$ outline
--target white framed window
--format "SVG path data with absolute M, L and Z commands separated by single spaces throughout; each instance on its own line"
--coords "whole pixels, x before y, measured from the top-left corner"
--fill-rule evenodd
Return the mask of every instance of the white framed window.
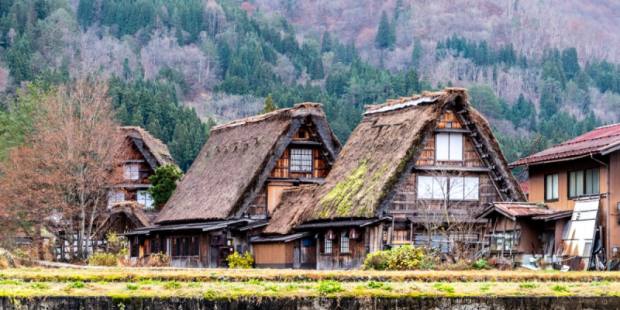
M 124 178 L 127 180 L 139 180 L 140 176 L 140 165 L 138 164 L 126 164 L 123 166 L 124 170 Z
M 350 253 L 349 240 L 350 242 L 349 233 L 347 232 L 343 232 L 341 233 L 340 244 L 340 253 Z
M 435 137 L 435 144 L 436 160 L 441 161 L 463 161 L 463 133 L 437 133 Z
M 153 199 L 151 195 L 148 191 L 144 190 L 142 190 L 137 192 L 137 202 L 143 205 L 144 205 L 144 209 L 152 209 L 154 208 L 154 204 Z
M 559 174 L 551 174 L 545 176 L 545 200 L 548 201 L 557 200 L 559 197 L 558 185 L 559 181 Z
M 122 191 L 109 191 L 108 194 L 108 207 L 110 207 L 115 204 L 121 202 L 125 201 L 125 193 Z
M 313 160 L 312 155 L 312 149 L 302 148 L 292 148 L 290 151 L 291 158 L 290 161 L 290 172 L 312 172 L 312 164 Z
M 324 241 L 324 254 L 332 254 L 333 250 L 333 242 L 331 239 L 325 238 Z
M 463 177 L 463 190 L 464 188 L 463 199 L 466 200 L 479 200 L 479 178 L 477 177 Z
M 417 181 L 417 191 L 419 199 L 437 199 L 441 200 L 445 199 L 446 195 L 448 194 L 447 177 L 441 176 L 418 176 Z

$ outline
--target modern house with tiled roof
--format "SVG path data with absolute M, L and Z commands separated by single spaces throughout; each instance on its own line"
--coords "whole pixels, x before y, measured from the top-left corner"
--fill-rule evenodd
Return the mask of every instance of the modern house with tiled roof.
M 512 167 L 525 167 L 529 175 L 528 187 L 529 191 L 528 201 L 535 203 L 543 203 L 551 209 L 564 211 L 567 224 L 561 233 L 556 234 L 555 251 L 565 257 L 577 257 L 593 258 L 575 264 L 583 264 L 577 268 L 589 268 L 605 266 L 612 269 L 620 259 L 620 123 L 597 128 L 573 139 L 521 159 L 511 164 Z

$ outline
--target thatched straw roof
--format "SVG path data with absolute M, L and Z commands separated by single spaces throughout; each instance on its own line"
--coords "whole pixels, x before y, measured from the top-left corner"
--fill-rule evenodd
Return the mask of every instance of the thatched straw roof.
M 154 168 L 168 164 L 175 164 L 167 146 L 160 140 L 154 137 L 147 131 L 141 127 L 133 126 L 124 126 L 119 128 L 124 136 L 132 140 L 143 154 L 149 163 Z
M 102 236 L 113 226 L 115 221 L 122 217 L 126 217 L 133 225 L 133 228 L 137 228 L 146 227 L 151 225 L 152 220 L 144 211 L 144 206 L 134 201 L 126 201 L 115 204 L 109 209 L 106 212 L 96 233 L 97 235 Z
M 208 140 L 191 167 L 157 218 L 156 223 L 184 222 L 225 219 L 241 215 L 263 187 L 264 183 L 275 166 L 277 160 L 283 153 L 297 131 L 304 123 L 311 122 L 316 126 L 319 136 L 333 161 L 340 148 L 340 144 L 328 125 L 325 115 L 320 104 L 314 103 L 297 104 L 292 108 L 282 109 L 262 115 L 234 121 L 230 123 L 214 127 Z
M 525 200 L 521 190 L 508 169 L 498 143 L 493 136 L 489 124 L 468 102 L 467 92 L 463 89 L 448 88 L 443 91 L 392 100 L 384 104 L 369 106 L 361 122 L 356 128 L 343 148 L 324 184 L 317 187 L 312 190 L 308 188 L 300 189 L 300 196 L 284 195 L 264 233 L 283 234 L 288 233 L 295 225 L 305 221 L 320 220 L 332 220 L 342 218 L 368 218 L 381 216 L 382 204 L 408 164 L 416 155 L 428 130 L 432 130 L 442 114 L 448 106 L 453 106 L 457 109 L 466 111 L 466 115 L 476 127 L 493 153 L 491 157 L 499 168 L 502 176 L 508 184 L 506 200 Z

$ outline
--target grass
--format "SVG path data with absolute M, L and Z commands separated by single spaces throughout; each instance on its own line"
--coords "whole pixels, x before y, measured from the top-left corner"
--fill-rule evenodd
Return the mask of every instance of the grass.
M 72 281 L 93 282 L 133 282 L 141 284 L 155 284 L 168 281 L 187 282 L 217 282 L 280 281 L 284 282 L 333 280 L 343 282 L 365 282 L 369 281 L 388 282 L 417 281 L 422 282 L 450 282 L 454 281 L 471 282 L 571 282 L 603 283 L 620 281 L 620 272 L 570 272 L 548 271 L 528 271 L 524 270 L 510 271 L 485 270 L 449 271 L 371 271 L 359 270 L 337 271 L 298 270 L 282 269 L 247 269 L 243 270 L 223 269 L 144 268 L 134 268 L 102 267 L 94 269 L 58 269 L 36 268 L 20 268 L 0 270 L 0 286 L 4 283 L 11 283 L 18 284 L 22 281 L 29 282 L 67 282 Z
M 162 282 L 158 285 L 140 285 L 130 282 L 94 282 L 79 288 L 66 289 L 75 282 L 38 282 L 0 285 L 0 297 L 21 298 L 64 296 L 93 296 L 119 298 L 174 298 L 179 297 L 217 299 L 253 298 L 269 297 L 274 298 L 291 297 L 355 297 L 359 298 L 376 297 L 398 298 L 403 297 L 475 297 L 479 296 L 506 297 L 524 296 L 541 297 L 561 297 L 572 296 L 587 297 L 618 296 L 620 289 L 620 282 L 610 282 L 606 287 L 594 287 L 588 283 L 578 282 L 541 282 L 533 289 L 524 283 L 504 282 L 432 282 L 341 282 L 328 280 L 316 282 L 284 282 L 264 281 L 259 284 L 251 284 L 247 282 L 204 282 L 199 285 L 182 285 L 178 282 Z

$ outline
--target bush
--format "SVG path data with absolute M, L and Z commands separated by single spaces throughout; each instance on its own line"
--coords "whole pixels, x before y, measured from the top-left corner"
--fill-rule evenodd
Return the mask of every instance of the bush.
M 149 267 L 166 267 L 170 266 L 171 259 L 170 256 L 160 252 L 156 253 L 152 253 L 149 258 L 146 264 Z
M 388 261 L 390 253 L 389 251 L 376 251 L 378 252 L 369 253 L 366 257 L 363 264 L 364 269 L 384 270 L 388 268 Z
M 70 283 L 66 286 L 69 288 L 76 289 L 84 288 L 86 286 L 84 282 L 80 281 L 75 281 Z
M 127 290 L 136 290 L 140 287 L 137 284 L 129 283 L 126 286 Z
M 439 291 L 447 293 L 454 293 L 455 290 L 453 286 L 447 283 L 435 283 L 433 286 L 433 288 Z
M 405 245 L 393 248 L 389 250 L 380 251 L 368 254 L 364 262 L 364 269 L 387 270 L 405 270 L 426 269 L 432 267 L 432 262 L 429 256 L 427 256 L 424 249 L 414 247 L 410 245 Z
M 481 259 L 483 258 L 476 260 L 472 265 L 473 268 L 478 270 L 489 269 L 490 269 L 490 265 L 486 259 Z
M 176 281 L 169 281 L 171 282 L 167 282 L 162 286 L 166 289 L 177 289 L 181 288 L 181 283 L 180 283 Z
M 230 255 L 228 256 L 226 260 L 228 263 L 229 268 L 238 268 L 245 269 L 252 268 L 254 263 L 254 260 L 252 256 L 249 252 L 246 252 L 242 255 L 235 251 Z
M 327 280 L 323 281 L 320 281 L 318 285 L 318 290 L 321 295 L 325 295 L 340 292 L 344 290 L 340 282 L 332 280 Z
M 91 255 L 88 259 L 88 264 L 92 266 L 117 266 L 117 257 L 116 255 L 112 253 L 102 252 L 96 252 Z

